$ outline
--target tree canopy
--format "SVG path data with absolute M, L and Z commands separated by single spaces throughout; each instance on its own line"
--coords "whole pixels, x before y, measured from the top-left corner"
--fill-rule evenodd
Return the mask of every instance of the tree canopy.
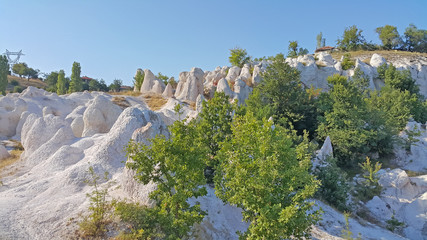
M 65 74 L 64 70 L 60 70 L 58 74 L 57 87 L 57 94 L 60 95 L 65 94 L 67 91 L 66 83 Z
M 234 47 L 236 48 L 230 49 L 230 51 L 229 62 L 234 66 L 243 67 L 243 65 L 250 62 L 251 57 L 249 56 L 248 55 L 246 50 L 238 47 Z
M 9 71 L 9 66 L 7 57 L 3 55 L 0 55 L 0 93 L 4 95 L 6 95 L 6 89 L 8 82 L 7 76 Z
M 345 29 L 342 38 L 337 40 L 337 46 L 341 49 L 345 51 L 353 51 L 361 49 L 362 47 L 366 42 L 362 34 L 362 30 L 358 29 L 356 25 L 354 25 Z
M 386 26 L 376 28 L 376 31 L 379 35 L 379 37 L 382 42 L 384 48 L 388 50 L 397 48 L 401 43 L 402 41 L 399 34 L 397 30 L 397 27 L 389 25 L 384 25 Z
M 68 91 L 70 93 L 77 92 L 81 92 L 83 89 L 83 84 L 82 80 L 80 76 L 81 72 L 81 68 L 80 63 L 76 62 L 74 62 L 72 67 L 72 71 L 70 85 Z

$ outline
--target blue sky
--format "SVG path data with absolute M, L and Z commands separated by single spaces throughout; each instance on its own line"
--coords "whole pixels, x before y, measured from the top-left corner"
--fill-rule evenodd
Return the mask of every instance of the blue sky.
M 180 72 L 189 70 L 193 67 L 199 67 L 205 70 L 212 70 L 217 66 L 228 65 L 229 49 L 238 46 L 245 49 L 253 57 L 269 56 L 281 52 L 286 53 L 289 41 L 297 40 L 301 46 L 313 53 L 316 43 L 316 35 L 321 31 L 326 39 L 326 45 L 334 46 L 337 38 L 341 36 L 346 27 L 356 25 L 363 30 L 363 34 L 368 41 L 379 42 L 375 28 L 387 24 L 397 26 L 401 35 L 411 22 L 421 29 L 427 29 L 427 0 L 370 0 L 346 1 L 342 0 L 330 1 L 299 0 L 289 1 L 257 1 L 253 0 L 237 1 L 173 0 L 168 1 L 156 0 L 135 1 L 83 0 L 64 1 L 52 0 L 0 0 L 0 52 L 22 50 L 26 55 L 21 58 L 23 62 L 46 73 L 63 69 L 70 76 L 73 61 L 81 62 L 82 75 L 104 80 L 109 84 L 115 79 L 122 79 L 124 84 L 132 85 L 132 80 L 137 68 L 145 68 L 177 78 Z

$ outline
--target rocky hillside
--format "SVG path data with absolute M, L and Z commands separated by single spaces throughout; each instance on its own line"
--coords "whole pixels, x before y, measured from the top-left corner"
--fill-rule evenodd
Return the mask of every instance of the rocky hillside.
M 269 64 L 267 60 L 242 67 L 219 67 L 212 71 L 206 71 L 196 68 L 180 73 L 176 90 L 156 79 L 150 70 L 145 70 L 145 80 L 139 91 L 145 94 L 162 94 L 166 103 L 155 111 L 151 110 L 142 97 L 120 96 L 126 105 L 117 105 L 110 94 L 98 92 L 83 92 L 60 96 L 30 86 L 23 92 L 0 97 L 0 139 L 5 148 L 0 148 L 0 160 L 8 157 L 5 151 L 11 151 L 14 147 L 8 144 L 10 139 L 21 142 L 24 150 L 19 161 L 2 169 L 0 192 L 0 239 L 62 239 L 73 236 L 79 216 L 88 209 L 89 199 L 85 196 L 93 189 L 84 183 L 90 165 L 98 175 L 108 171 L 108 180 L 102 181 L 102 186 L 108 187 L 111 198 L 132 199 L 149 205 L 148 193 L 156 187 L 152 184 L 143 186 L 133 179 L 133 172 L 124 167 L 127 160 L 123 148 L 130 139 L 142 142 L 159 134 L 168 135 L 167 127 L 179 118 L 195 118 L 201 110 L 203 98 L 211 98 L 215 91 L 221 91 L 242 103 L 252 91 L 252 87 L 262 80 L 261 74 Z M 408 151 L 400 147 L 395 148 L 395 167 L 381 170 L 379 181 L 384 190 L 380 195 L 367 202 L 365 211 L 373 223 L 360 219 L 349 219 L 349 228 L 355 234 L 360 233 L 363 239 L 427 239 L 427 132 L 421 123 L 409 122 L 407 128 L 419 133 L 418 142 Z M 216 197 L 213 189 L 208 186 L 208 195 L 197 200 L 208 214 L 201 224 L 195 227 L 198 239 L 237 239 L 236 231 L 244 231 L 249 225 L 241 221 L 240 209 L 223 203 Z M 300 71 L 303 84 L 327 90 L 326 77 L 336 73 L 348 76 L 354 74 L 354 69 L 342 70 L 342 59 L 337 60 L 328 54 L 316 54 L 285 60 Z M 345 225 L 344 216 L 322 202 L 315 200 L 324 212 L 322 221 L 314 227 L 313 236 L 319 239 L 337 239 Z M 399 68 L 410 70 L 412 76 L 420 86 L 421 93 L 427 97 L 427 60 L 424 56 L 412 59 L 400 58 L 389 61 Z M 371 78 L 370 88 L 380 88 L 382 83 L 377 77 L 376 68 L 387 61 L 381 55 L 373 54 L 368 61 L 355 58 L 355 66 L 360 68 Z M 388 220 L 393 216 L 406 224 L 400 232 L 394 233 L 386 229 Z M 333 154 L 333 147 L 327 141 L 318 153 L 319 157 Z M 177 103 L 182 105 L 183 116 L 178 116 L 174 110 Z M 189 104 L 196 102 L 194 109 Z M 413 172 L 416 176 L 407 174 Z

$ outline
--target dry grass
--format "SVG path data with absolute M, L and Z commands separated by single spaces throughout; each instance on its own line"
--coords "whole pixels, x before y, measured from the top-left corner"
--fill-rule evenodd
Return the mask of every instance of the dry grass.
M 107 94 L 114 95 L 123 95 L 136 97 L 141 96 L 141 93 L 140 92 L 128 91 L 124 91 L 120 92 L 110 92 Z
M 10 152 L 11 156 L 8 158 L 4 159 L 0 161 L 0 172 L 1 172 L 7 168 L 9 166 L 15 163 L 19 160 L 21 155 L 23 151 L 24 150 L 17 149 L 15 149 Z
M 196 102 L 189 101 L 185 100 L 184 102 L 188 104 L 192 110 L 196 110 Z
M 142 95 L 143 100 L 144 100 L 150 109 L 154 111 L 159 110 L 167 101 L 167 99 L 163 98 L 164 97 L 160 94 L 151 93 L 147 93 Z
M 22 78 L 15 76 L 8 75 L 7 79 L 8 79 L 9 84 L 8 85 L 6 89 L 8 93 L 9 92 L 13 90 L 14 86 L 9 83 L 12 81 L 12 80 L 16 80 L 19 84 L 19 86 L 21 86 L 24 88 L 31 86 L 43 89 L 47 88 L 47 84 L 39 79 L 30 79 L 29 82 L 26 78 Z
M 131 106 L 131 104 L 124 98 L 126 97 L 118 96 L 114 96 L 112 100 L 113 103 L 117 105 L 123 109 L 127 109 L 126 108 Z
M 405 170 L 409 178 L 410 177 L 414 177 L 421 176 L 427 174 L 426 172 L 418 172 L 409 170 Z
M 407 57 L 426 57 L 427 59 L 427 53 L 410 52 L 406 51 L 392 50 L 381 50 L 369 51 L 365 51 L 359 50 L 361 51 L 343 52 L 335 52 L 331 53 L 332 57 L 336 60 L 340 60 L 343 55 L 347 53 L 350 54 L 350 55 L 352 59 L 359 58 L 366 63 L 366 60 L 368 64 L 371 57 L 374 53 L 376 53 L 380 55 L 386 59 L 387 61 L 394 60 L 398 58 Z

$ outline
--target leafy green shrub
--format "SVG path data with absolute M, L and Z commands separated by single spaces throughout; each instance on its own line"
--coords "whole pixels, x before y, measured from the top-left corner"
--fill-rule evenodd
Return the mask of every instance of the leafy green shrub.
M 345 70 L 352 69 L 355 65 L 355 61 L 353 60 L 351 60 L 351 55 L 347 53 L 346 55 L 345 53 L 341 64 L 342 65 L 342 69 Z
M 325 160 L 327 163 L 325 166 L 317 167 L 314 171 L 315 176 L 321 181 L 321 185 L 315 195 L 318 198 L 325 201 L 338 209 L 338 210 L 343 211 L 348 210 L 348 206 L 346 205 L 347 197 L 349 186 L 346 180 L 346 175 L 336 164 L 336 159 L 329 157 Z
M 242 214 L 245 221 L 250 222 L 250 226 L 245 233 L 239 235 L 241 239 L 274 239 L 301 238 L 309 235 L 311 226 L 319 220 L 319 212 L 313 209 L 314 202 L 307 200 L 315 194 L 319 182 L 308 171 L 311 164 L 311 153 L 307 151 L 308 147 L 306 135 L 304 143 L 294 146 L 290 132 L 279 125 L 273 128 L 273 122 L 265 120 L 259 122 L 250 112 L 244 116 L 237 116 L 233 125 L 233 136 L 230 141 L 226 141 L 217 156 L 220 163 L 216 170 L 215 181 L 216 194 L 219 198 L 243 209 Z
M 11 80 L 10 84 L 13 86 L 18 86 L 19 84 L 20 83 L 16 80 L 15 79 Z
M 93 187 L 94 189 L 91 194 L 87 194 L 90 200 L 90 204 L 89 209 L 90 214 L 88 216 L 84 216 L 83 220 L 79 223 L 80 229 L 80 233 L 81 237 L 101 237 L 105 235 L 106 229 L 106 225 L 110 220 L 109 215 L 112 207 L 110 203 L 106 200 L 107 193 L 107 189 L 100 189 L 99 182 L 100 177 L 94 171 L 92 165 L 88 170 L 90 177 L 84 181 L 89 185 Z M 107 179 L 108 172 L 104 172 L 104 179 Z
M 13 92 L 17 93 L 21 93 L 24 89 L 24 88 L 20 86 L 16 86 L 13 88 Z
M 241 68 L 245 63 L 249 63 L 251 59 L 250 55 L 249 57 L 246 50 L 238 47 L 234 47 L 236 48 L 230 49 L 229 63 L 230 62 L 233 66 L 237 66 Z

